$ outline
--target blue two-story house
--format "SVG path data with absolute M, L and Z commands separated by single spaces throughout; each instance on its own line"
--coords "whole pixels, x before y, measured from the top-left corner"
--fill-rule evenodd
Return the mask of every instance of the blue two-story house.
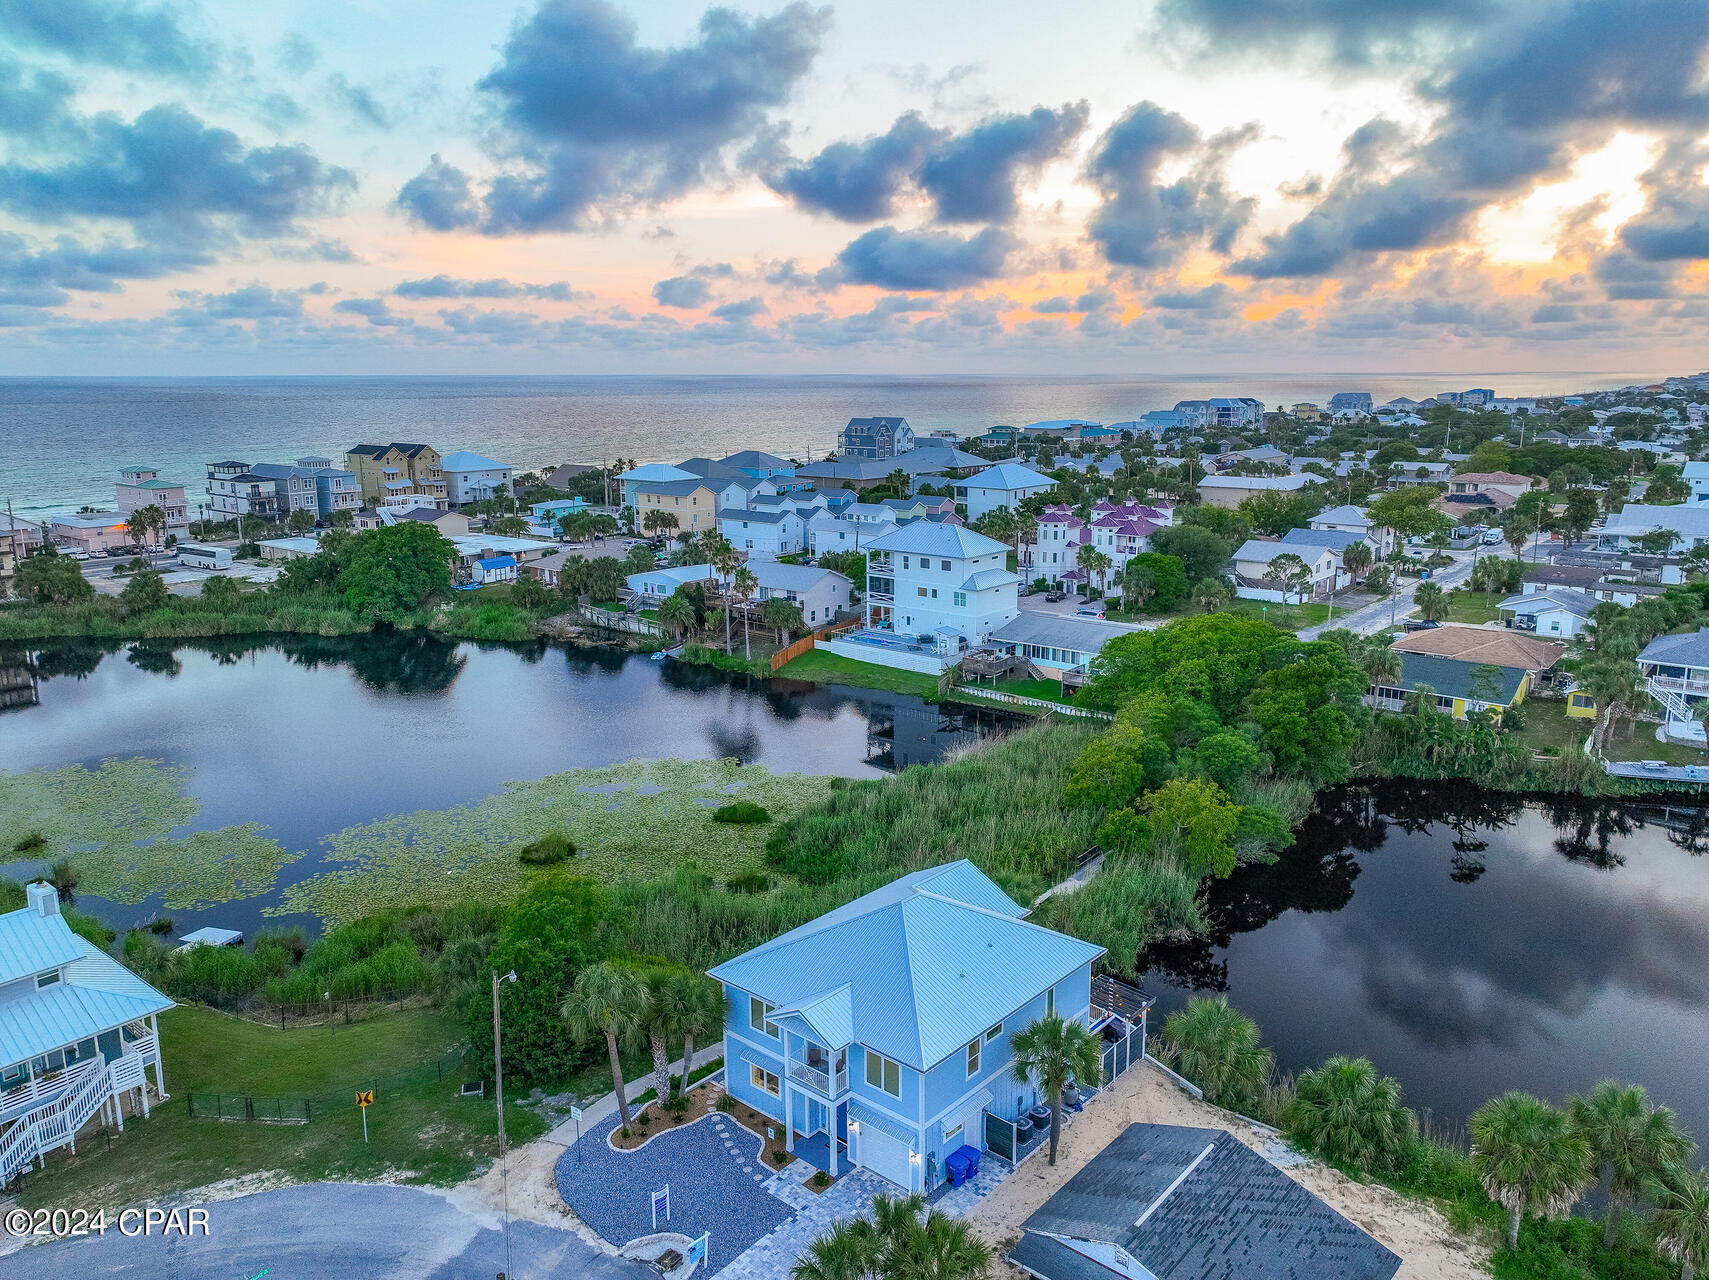
M 727 994 L 725 1053 L 727 1087 L 731 1095 L 782 1124 L 791 1151 L 798 1139 L 825 1146 L 833 1175 L 850 1164 L 870 1169 L 909 1192 L 928 1189 L 944 1179 L 944 1157 L 966 1144 L 984 1150 L 986 1112 L 1009 1120 L 1041 1101 L 1036 1084 L 1014 1079 L 1011 1035 L 1048 1013 L 1089 1021 L 1092 967 L 1105 949 L 1027 922 L 1027 913 L 970 862 L 963 860 L 910 874 L 710 970 Z

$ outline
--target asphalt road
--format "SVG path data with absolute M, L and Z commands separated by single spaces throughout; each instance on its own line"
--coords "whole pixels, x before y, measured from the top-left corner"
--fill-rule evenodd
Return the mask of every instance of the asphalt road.
M 1398 625 L 1413 611 L 1415 591 L 1422 580 L 1409 579 L 1406 585 L 1382 600 L 1349 613 L 1337 613 L 1333 620 L 1320 626 L 1301 629 L 1298 634 L 1304 640 L 1314 639 L 1326 629 L 1345 628 L 1362 635 L 1369 635 Z M 1448 551 L 1456 563 L 1433 574 L 1432 579 L 1445 589 L 1460 585 L 1470 575 L 1474 561 L 1474 552 L 1468 551 Z M 1494 557 L 1505 559 L 1513 558 L 1510 548 L 1504 545 L 1478 549 L 1476 558 Z
M 489 1280 L 506 1270 L 504 1240 L 496 1215 L 471 1209 L 436 1192 L 406 1187 L 320 1183 L 270 1191 L 207 1206 L 209 1230 L 207 1237 L 163 1239 L 108 1235 L 29 1247 L 0 1259 L 0 1272 L 10 1280 L 119 1277 L 138 1280 L 251 1280 L 263 1273 L 274 1280 Z M 511 1222 L 511 1276 L 526 1280 L 573 1276 L 578 1280 L 650 1280 L 654 1273 L 642 1265 L 606 1255 L 571 1232 L 530 1222 Z

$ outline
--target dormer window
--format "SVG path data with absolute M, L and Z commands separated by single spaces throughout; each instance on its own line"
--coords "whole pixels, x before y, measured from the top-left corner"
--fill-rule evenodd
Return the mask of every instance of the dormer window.
M 36 980 L 38 989 L 42 989 L 60 982 L 62 977 L 61 970 L 56 969 L 38 975 Z

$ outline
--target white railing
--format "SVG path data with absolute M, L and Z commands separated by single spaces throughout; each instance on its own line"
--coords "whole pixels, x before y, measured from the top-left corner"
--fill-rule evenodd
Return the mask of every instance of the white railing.
M 0 1184 L 9 1183 L 37 1158 L 38 1152 L 34 1127 L 20 1119 L 0 1134 Z
M 1668 681 L 1652 677 L 1647 684 L 1648 691 L 1664 708 L 1668 713 L 1670 721 L 1690 721 L 1693 717 L 1693 709 L 1691 703 L 1675 690 L 1684 682 Z
M 0 1184 L 8 1182 L 41 1155 L 57 1147 L 74 1141 L 77 1132 L 111 1094 L 111 1084 L 107 1064 L 99 1056 L 74 1065 L 44 1084 L 54 1096 L 18 1117 L 0 1138 Z
M 798 1060 L 790 1060 L 789 1065 L 790 1078 L 815 1090 L 826 1097 L 836 1097 L 847 1091 L 848 1084 L 846 1067 L 833 1074 Z

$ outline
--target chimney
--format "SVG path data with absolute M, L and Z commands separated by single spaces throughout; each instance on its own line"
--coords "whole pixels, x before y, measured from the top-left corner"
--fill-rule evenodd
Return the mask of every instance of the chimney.
M 27 901 L 28 907 L 44 917 L 59 915 L 59 893 L 52 885 L 42 881 L 36 881 L 27 886 Z

